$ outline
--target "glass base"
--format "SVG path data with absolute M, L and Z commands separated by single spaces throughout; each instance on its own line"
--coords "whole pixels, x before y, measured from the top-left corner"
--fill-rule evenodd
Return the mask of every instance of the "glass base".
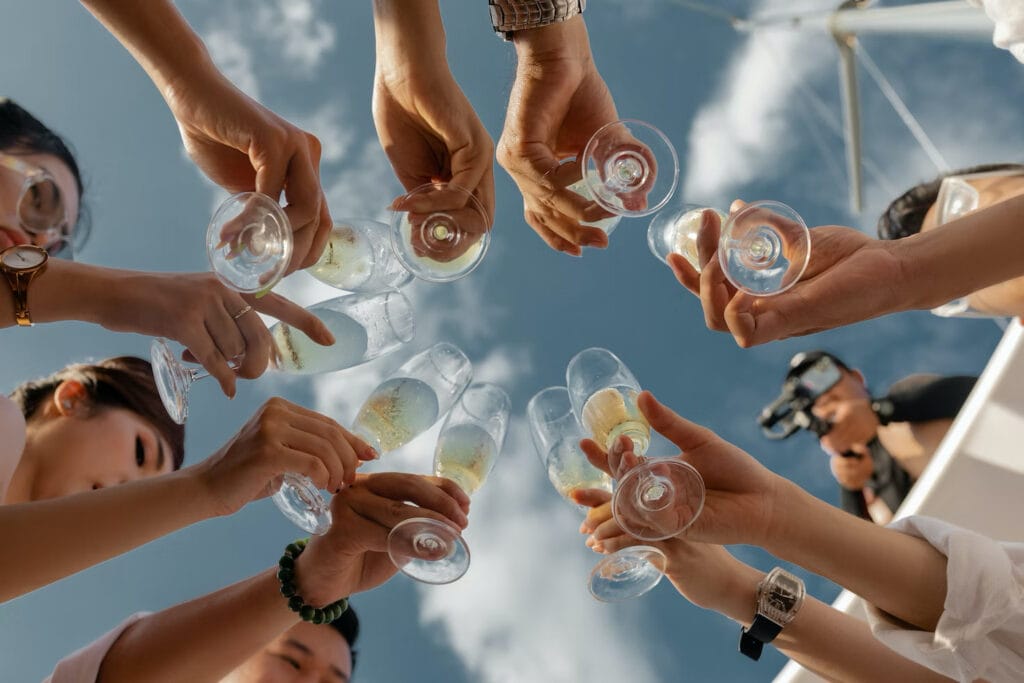
M 456 581 L 466 573 L 470 564 L 470 555 L 468 547 L 455 527 L 432 519 L 414 518 L 403 521 L 394 527 L 388 537 L 388 553 L 393 562 L 403 573 L 417 581 L 432 584 L 446 584 Z
M 268 291 L 283 277 L 291 259 L 293 247 L 292 228 L 284 211 L 272 197 L 255 192 L 244 192 L 231 196 L 220 205 L 212 218 L 207 231 L 207 254 L 212 270 L 224 284 L 239 292 L 256 293 Z
M 158 338 L 151 343 L 150 354 L 153 375 L 161 401 L 172 420 L 178 424 L 185 424 L 188 414 L 188 391 L 193 379 L 192 371 L 179 362 L 169 344 L 166 340 Z
M 654 459 L 645 462 L 629 471 L 618 481 L 612 503 L 612 510 L 615 520 L 626 533 L 641 540 L 655 541 L 668 539 L 684 531 L 700 514 L 705 500 L 705 487 L 702 477 L 694 467 L 680 460 L 672 459 Z
M 720 263 L 727 278 L 738 289 L 754 296 L 768 296 L 784 292 L 798 282 L 809 261 L 811 245 L 809 231 L 805 223 L 793 209 L 779 202 L 762 201 L 752 203 L 730 217 L 722 226 L 719 250 Z
M 308 533 L 316 535 L 323 535 L 330 529 L 332 522 L 332 515 L 327 501 L 309 478 L 301 474 L 287 473 L 282 478 L 281 486 L 272 498 L 275 504 L 285 517 L 294 524 Z
M 648 546 L 635 546 L 623 549 L 606 557 L 596 565 L 590 575 L 588 587 L 593 597 L 602 602 L 617 602 L 638 597 L 653 589 L 660 581 L 667 562 L 663 553 L 656 548 Z

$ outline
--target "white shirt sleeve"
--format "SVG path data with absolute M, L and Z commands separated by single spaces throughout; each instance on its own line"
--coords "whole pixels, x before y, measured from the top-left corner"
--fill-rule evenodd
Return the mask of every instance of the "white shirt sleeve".
M 868 619 L 875 636 L 901 655 L 948 676 L 966 682 L 982 679 L 995 683 L 1006 681 L 1024 681 L 1024 543 L 1003 543 L 933 518 L 912 516 L 895 521 L 890 528 L 905 534 L 922 538 L 947 557 L 947 593 L 942 614 L 934 632 L 921 631 L 869 605 Z
M 993 44 L 1001 48 L 1009 50 L 1018 61 L 1024 62 L 1024 4 L 1017 0 L 967 0 L 973 5 L 982 7 L 988 16 L 995 24 L 995 30 L 993 36 Z
M 97 640 L 71 654 L 60 661 L 50 675 L 42 683 L 95 683 L 101 666 L 108 652 L 115 642 L 128 627 L 145 617 L 148 613 L 136 613 L 131 616 Z

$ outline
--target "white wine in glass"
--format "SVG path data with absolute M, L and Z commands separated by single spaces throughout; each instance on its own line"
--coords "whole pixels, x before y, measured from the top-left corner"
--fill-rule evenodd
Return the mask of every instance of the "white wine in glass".
M 403 267 L 394 252 L 391 243 L 389 225 L 368 219 L 346 218 L 337 220 L 329 237 L 328 242 L 317 263 L 307 269 L 308 273 L 318 280 L 333 287 L 352 292 L 371 292 L 401 288 L 413 279 L 413 274 Z
M 608 450 L 620 435 L 628 436 L 633 442 L 635 452 L 639 455 L 646 453 L 650 440 L 650 427 L 636 406 L 636 399 L 642 388 L 630 371 L 615 354 L 605 349 L 595 347 L 582 351 L 572 358 L 566 370 L 567 385 L 573 409 L 579 422 L 595 440 Z

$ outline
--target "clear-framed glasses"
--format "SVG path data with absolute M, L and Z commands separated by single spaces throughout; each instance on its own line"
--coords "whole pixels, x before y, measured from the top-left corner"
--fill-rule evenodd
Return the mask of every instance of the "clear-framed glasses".
M 376 387 L 360 407 L 351 431 L 368 443 L 380 454 L 395 450 L 429 429 L 451 409 L 471 382 L 473 373 L 470 361 L 460 349 L 452 344 L 441 342 L 413 356 Z
M 621 437 L 626 436 L 632 443 L 632 450 L 640 459 L 634 467 L 623 467 L 615 473 L 616 484 L 612 504 L 613 515 L 620 527 L 630 535 L 642 540 L 655 541 L 667 539 L 685 530 L 698 516 L 703 506 L 705 491 L 703 480 L 696 468 L 681 460 L 666 458 L 644 458 L 650 443 L 650 427 L 636 403 L 641 387 L 630 370 L 618 357 L 607 349 L 589 348 L 575 355 L 567 367 L 566 380 L 573 411 L 584 430 L 606 451 L 612 451 Z
M 10 154 L 0 153 L 0 166 L 21 176 L 22 182 L 17 204 L 17 214 L 21 228 L 31 236 L 32 243 L 45 249 L 50 256 L 70 259 L 74 259 L 74 246 L 71 226 L 68 221 L 66 200 L 55 178 L 44 169 Z
M 656 212 L 666 204 L 674 193 L 678 182 L 679 165 L 676 150 L 665 134 L 650 124 L 635 119 L 622 119 L 604 125 L 591 136 L 578 159 L 570 158 L 562 160 L 562 165 L 575 164 L 579 166 L 579 179 L 566 187 L 586 200 L 595 202 L 608 213 L 607 217 L 583 225 L 598 228 L 610 235 L 622 217 L 646 216 Z
M 553 486 L 562 498 L 582 511 L 588 509 L 575 503 L 573 496 L 576 491 L 594 489 L 612 493 L 612 478 L 589 463 L 579 444 L 584 435 L 573 412 L 568 390 L 564 387 L 547 387 L 533 396 L 527 405 L 527 417 L 534 446 Z M 613 602 L 638 597 L 652 589 L 660 582 L 666 562 L 664 554 L 656 548 L 640 545 L 620 550 L 604 558 L 594 567 L 588 579 L 588 588 L 593 597 L 604 602 Z
M 468 495 L 472 495 L 482 486 L 493 467 L 502 449 L 508 425 L 511 404 L 506 392 L 494 384 L 474 384 L 467 389 L 448 415 L 441 430 L 435 450 L 433 469 L 434 475 L 452 480 Z M 470 566 L 470 551 L 458 528 L 432 518 L 411 518 L 396 525 L 388 536 L 388 553 L 393 562 L 406 575 L 418 581 L 433 584 L 448 584 L 462 577 Z
M 668 253 L 677 253 L 683 256 L 700 272 L 696 242 L 704 210 L 714 211 L 722 221 L 717 254 L 724 273 L 731 284 L 741 291 L 757 296 L 767 296 L 782 293 L 797 283 L 807 266 L 810 256 L 810 230 L 796 211 L 781 202 L 771 201 L 756 201 L 729 215 L 718 209 L 689 204 L 668 208 L 656 215 L 648 229 L 648 243 L 653 254 L 667 264 Z

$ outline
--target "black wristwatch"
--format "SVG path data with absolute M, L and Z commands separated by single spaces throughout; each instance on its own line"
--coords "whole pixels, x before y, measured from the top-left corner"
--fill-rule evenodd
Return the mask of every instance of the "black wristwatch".
M 878 418 L 880 425 L 884 426 L 889 424 L 892 420 L 895 410 L 895 404 L 890 398 L 886 397 L 871 400 L 871 408 Z
M 757 609 L 755 617 L 750 627 L 741 629 L 739 652 L 756 661 L 760 659 L 764 644 L 771 642 L 795 617 L 804 600 L 805 588 L 803 581 L 798 577 L 776 566 L 759 584 L 757 591 Z

